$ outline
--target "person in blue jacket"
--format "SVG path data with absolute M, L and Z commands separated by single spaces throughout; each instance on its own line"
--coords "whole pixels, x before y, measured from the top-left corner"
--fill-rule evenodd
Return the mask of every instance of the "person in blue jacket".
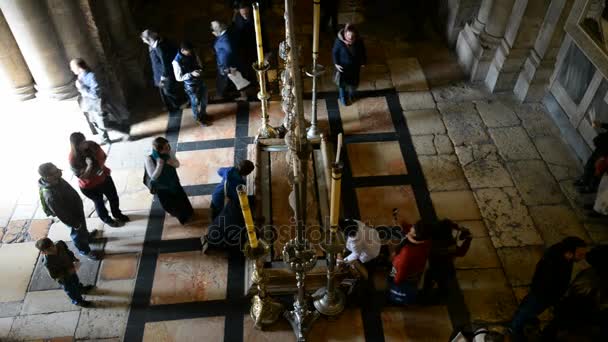
M 216 38 L 213 45 L 216 57 L 217 69 L 216 95 L 219 97 L 224 98 L 228 97 L 229 92 L 235 90 L 227 75 L 234 69 L 241 71 L 242 70 L 238 56 L 238 52 L 233 41 L 233 36 L 229 33 L 228 28 L 225 24 L 219 21 L 211 21 L 211 29 L 212 33 Z
M 336 83 L 339 89 L 339 97 L 342 104 L 346 106 L 352 103 L 360 80 L 360 68 L 366 64 L 366 50 L 363 42 L 354 26 L 350 24 L 346 24 L 345 28 L 339 31 L 333 47 L 332 54 L 334 64 L 337 72 L 336 77 Z
M 222 210 L 226 200 L 236 201 L 238 204 L 238 195 L 236 189 L 238 185 L 246 185 L 246 178 L 255 168 L 254 164 L 248 160 L 242 160 L 237 166 L 220 168 L 217 174 L 223 178 L 212 194 L 211 206 L 212 214 L 212 219 L 215 219 Z

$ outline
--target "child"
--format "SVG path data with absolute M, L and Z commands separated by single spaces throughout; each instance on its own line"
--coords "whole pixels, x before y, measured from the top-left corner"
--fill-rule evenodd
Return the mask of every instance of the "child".
M 84 286 L 79 280 L 74 263 L 79 261 L 69 249 L 65 243 L 61 240 L 55 243 L 47 237 L 36 241 L 36 248 L 39 249 L 43 257 L 43 263 L 52 279 L 56 280 L 61 285 L 73 304 L 83 307 L 87 307 L 91 306 L 91 302 L 83 299 L 82 294 L 87 292 L 94 288 L 94 285 L 90 285 Z

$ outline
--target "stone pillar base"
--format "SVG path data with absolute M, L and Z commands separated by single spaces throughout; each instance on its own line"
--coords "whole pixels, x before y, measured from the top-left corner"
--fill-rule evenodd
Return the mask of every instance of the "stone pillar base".
M 540 102 L 545 95 L 547 86 L 550 78 L 553 71 L 553 67 L 555 63 L 555 59 L 541 60 L 535 50 L 531 50 L 531 52 L 526 60 L 515 84 L 514 93 L 517 99 L 522 102 Z
M 465 72 L 469 77 L 471 82 L 479 82 L 485 80 L 487 74 L 498 44 L 498 39 L 483 33 L 476 35 L 472 27 L 468 23 L 459 35 L 456 47 L 457 54 L 459 63 Z
M 74 85 L 73 81 L 71 81 L 64 85 L 58 87 L 50 88 L 40 88 L 36 86 L 38 93 L 38 97 L 43 97 L 52 99 L 57 100 L 65 100 L 75 98 L 79 94 L 77 90 Z
M 36 97 L 36 91 L 35 87 L 32 83 L 31 85 L 24 86 L 12 89 L 12 97 L 19 101 L 24 101 L 32 99 Z
M 491 92 L 512 91 L 516 83 L 523 64 L 526 58 L 527 49 L 510 48 L 504 38 L 497 49 L 492 63 L 489 68 L 485 81 L 486 85 Z

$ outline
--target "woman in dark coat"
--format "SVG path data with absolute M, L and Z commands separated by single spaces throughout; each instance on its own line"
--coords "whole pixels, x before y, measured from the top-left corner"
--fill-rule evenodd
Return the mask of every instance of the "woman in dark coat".
M 170 147 L 169 143 L 165 138 L 159 137 L 153 141 L 153 149 L 151 155 L 146 157 L 145 164 L 146 173 L 150 180 L 149 183 L 150 188 L 154 190 L 164 210 L 171 215 L 178 218 L 179 222 L 183 225 L 191 219 L 194 213 L 193 208 L 181 184 L 178 176 L 176 170 L 179 166 L 179 162 L 176 158 Z
M 339 89 L 340 102 L 344 105 L 349 105 L 352 101 L 359 83 L 360 77 L 360 68 L 366 64 L 366 50 L 363 42 L 355 28 L 351 25 L 347 24 L 344 29 L 339 31 L 332 51 L 333 61 L 337 71 L 336 78 L 336 83 Z

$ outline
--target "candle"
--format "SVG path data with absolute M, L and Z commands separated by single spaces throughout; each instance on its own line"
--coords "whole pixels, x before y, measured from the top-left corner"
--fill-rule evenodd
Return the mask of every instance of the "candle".
M 259 5 L 257 2 L 253 4 L 253 13 L 255 29 L 256 36 L 257 52 L 258 62 L 258 66 L 261 67 L 264 65 L 264 58 L 263 47 L 262 36 L 261 25 Z
M 319 48 L 319 40 L 320 18 L 320 0 L 313 0 L 314 6 L 313 29 L 313 59 L 314 57 L 315 59 L 318 54 Z
M 339 214 L 340 205 L 341 187 L 342 169 L 342 165 L 338 163 L 335 163 L 332 168 L 331 194 L 330 209 L 330 228 L 333 234 L 337 231 Z
M 258 242 L 253 221 L 248 199 L 245 185 L 240 185 L 237 187 L 237 191 L 240 203 L 246 226 L 250 247 L 254 249 L 258 247 Z

